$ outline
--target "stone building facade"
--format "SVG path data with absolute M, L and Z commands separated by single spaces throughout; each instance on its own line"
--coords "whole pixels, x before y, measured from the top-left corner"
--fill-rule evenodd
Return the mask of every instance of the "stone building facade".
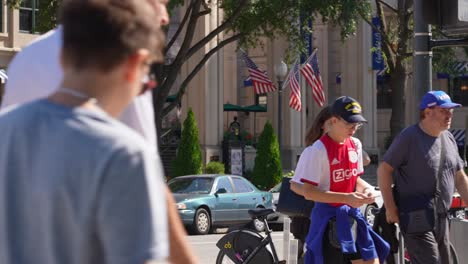
M 182 109 L 182 120 L 188 107 L 192 107 L 196 115 L 200 130 L 200 138 L 204 151 L 204 158 L 207 162 L 214 156 L 221 156 L 220 148 L 223 134 L 227 129 L 234 116 L 237 116 L 243 128 L 256 137 L 260 134 L 266 121 L 270 121 L 277 132 L 278 125 L 282 126 L 282 160 L 284 169 L 294 169 L 299 155 L 304 148 L 304 137 L 320 107 L 313 100 L 310 87 L 302 85 L 302 112 L 296 112 L 288 107 L 290 88 L 286 87 L 282 99 L 282 106 L 283 123 L 278 124 L 278 91 L 266 94 L 267 113 L 223 112 L 223 104 L 227 103 L 248 106 L 256 103 L 256 97 L 252 87 L 244 87 L 244 81 L 248 76 L 247 69 L 234 44 L 225 48 L 210 60 L 199 75 L 191 84 L 183 100 Z M 361 140 L 366 151 L 377 157 L 383 153 L 386 139 L 390 134 L 389 124 L 391 109 L 378 104 L 378 97 L 385 101 L 385 95 L 378 95 L 377 71 L 372 69 L 372 28 L 364 22 L 359 24 L 357 34 L 344 42 L 341 39 L 339 29 L 329 25 L 320 23 L 318 18 L 314 26 L 313 47 L 318 48 L 319 64 L 327 102 L 333 102 L 335 98 L 344 95 L 352 96 L 360 102 L 363 108 L 363 114 L 370 122 L 355 134 Z M 277 82 L 274 72 L 274 66 L 282 59 L 289 44 L 283 39 L 265 40 L 263 46 L 247 52 L 260 69 L 266 70 L 273 82 Z M 409 89 L 405 98 L 407 103 L 406 114 L 407 126 L 417 121 L 415 112 L 417 108 L 412 91 L 413 81 L 411 77 L 408 79 Z M 464 107 L 455 111 L 452 128 L 465 129 L 465 119 L 468 109 Z M 212 14 L 200 28 L 197 34 L 203 36 L 219 23 L 219 14 Z M 437 79 L 434 73 L 433 88 L 449 91 L 457 87 L 450 88 L 446 79 Z M 189 61 L 187 65 L 187 73 L 191 66 Z

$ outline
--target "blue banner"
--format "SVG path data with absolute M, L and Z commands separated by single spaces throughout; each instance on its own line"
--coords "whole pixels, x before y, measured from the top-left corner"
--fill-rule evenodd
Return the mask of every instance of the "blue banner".
M 372 45 L 373 49 L 372 56 L 372 66 L 373 70 L 383 70 L 385 66 L 384 63 L 384 59 L 382 54 L 381 45 L 382 39 L 381 35 L 379 31 L 376 31 L 373 27 L 372 32 Z M 372 17 L 372 22 L 375 27 L 380 29 L 381 25 L 379 17 Z
M 313 52 L 312 37 L 312 33 L 308 32 L 304 32 L 301 28 L 301 33 L 305 40 L 306 44 L 306 48 L 307 54 L 302 54 L 301 57 L 301 64 L 305 63 L 305 62 Z M 307 19 L 307 25 L 312 31 L 312 21 L 311 19 Z M 301 23 L 300 23 L 302 26 L 303 19 L 304 19 L 302 15 L 301 18 Z

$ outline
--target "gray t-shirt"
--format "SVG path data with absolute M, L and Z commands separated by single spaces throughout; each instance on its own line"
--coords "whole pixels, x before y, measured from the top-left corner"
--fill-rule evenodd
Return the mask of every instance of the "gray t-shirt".
M 427 134 L 416 124 L 409 127 L 402 131 L 395 139 L 390 147 L 385 154 L 383 159 L 394 169 L 394 179 L 401 201 L 399 207 L 409 207 L 415 204 L 423 204 L 429 202 L 433 196 L 435 189 L 435 179 L 440 164 L 441 144 L 441 137 L 444 137 L 445 147 L 445 162 L 442 173 L 442 177 L 439 181 L 440 197 L 437 203 L 439 213 L 446 212 L 450 207 L 452 196 L 454 192 L 455 173 L 463 168 L 463 162 L 459 156 L 456 143 L 454 137 L 449 131 L 445 131 L 438 137 L 434 137 Z
M 66 107 L 44 99 L 27 104 L 0 115 L 0 264 L 45 263 L 49 264 L 118 263 L 142 263 L 147 260 L 160 260 L 168 256 L 167 219 L 162 177 L 156 174 L 158 163 L 150 150 L 146 148 L 144 139 L 126 126 L 115 120 L 102 111 Z

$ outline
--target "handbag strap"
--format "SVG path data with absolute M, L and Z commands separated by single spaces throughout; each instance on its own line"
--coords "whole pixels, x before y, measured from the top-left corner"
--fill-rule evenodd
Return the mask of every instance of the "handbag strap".
M 435 180 L 435 188 L 434 197 L 437 198 L 440 196 L 440 179 L 442 176 L 443 171 L 443 167 L 445 163 L 446 156 L 445 145 L 445 138 L 443 134 L 443 132 L 440 136 L 441 141 L 440 156 L 440 161 L 437 172 Z M 436 201 L 434 201 L 435 203 L 436 203 Z M 434 205 L 435 206 L 436 204 L 434 204 Z

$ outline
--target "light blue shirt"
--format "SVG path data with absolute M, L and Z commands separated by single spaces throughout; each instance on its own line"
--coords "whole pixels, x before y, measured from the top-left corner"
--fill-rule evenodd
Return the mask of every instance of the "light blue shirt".
M 162 177 L 156 173 L 161 171 L 159 161 L 145 144 L 144 139 L 131 129 L 112 118 L 102 111 L 68 107 L 50 102 L 44 99 L 27 104 L 0 115 L 0 264 L 45 263 L 49 264 L 116 263 L 142 263 L 148 260 L 161 260 L 168 256 L 167 219 Z

